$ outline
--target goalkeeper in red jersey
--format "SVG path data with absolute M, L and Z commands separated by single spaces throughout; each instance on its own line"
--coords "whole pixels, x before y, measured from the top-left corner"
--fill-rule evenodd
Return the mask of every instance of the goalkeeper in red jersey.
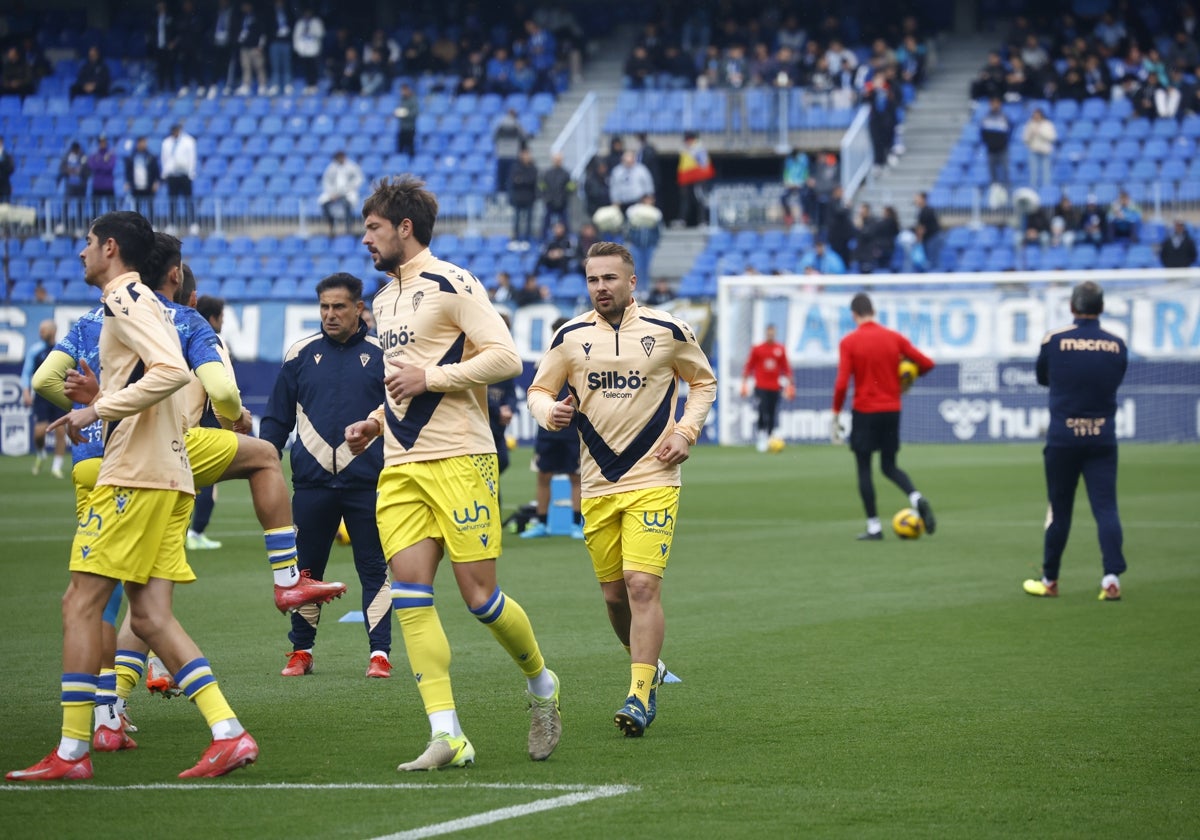
M 776 427 L 779 399 L 782 391 L 787 401 L 793 399 L 795 394 L 791 369 L 787 357 L 785 347 L 777 341 L 775 326 L 766 326 L 764 342 L 752 347 L 743 372 L 742 397 L 749 396 L 752 377 L 754 398 L 757 406 L 756 447 L 759 452 L 767 452 L 769 440 Z
M 934 368 L 934 362 L 918 350 L 902 335 L 877 323 L 872 301 L 866 293 L 857 293 L 849 304 L 857 328 L 842 339 L 839 348 L 839 363 L 834 392 L 831 438 L 834 443 L 841 443 L 844 431 L 839 415 L 845 402 L 851 377 L 855 382 L 849 443 L 856 459 L 859 491 L 867 516 L 867 530 L 857 537 L 861 540 L 882 540 L 883 532 L 878 513 L 871 469 L 872 453 L 880 451 L 881 472 L 901 489 L 920 515 L 929 534 L 936 530 L 936 521 L 929 501 L 916 489 L 908 475 L 897 466 L 901 405 L 901 384 L 897 366 L 905 359 L 915 362 L 922 376 Z

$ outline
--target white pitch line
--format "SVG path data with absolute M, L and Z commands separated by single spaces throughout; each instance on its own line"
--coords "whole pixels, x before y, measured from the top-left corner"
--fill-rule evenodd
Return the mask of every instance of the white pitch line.
M 622 785 L 605 785 L 578 792 L 515 806 L 511 806 L 397 833 L 381 836 L 372 840 L 414 840 L 443 835 L 474 828 L 549 810 L 571 806 L 598 799 L 622 795 L 638 791 L 638 787 Z
M 59 784 L 32 783 L 25 785 L 0 785 L 0 792 L 33 793 L 48 791 L 102 792 L 127 791 L 161 791 L 216 790 L 230 792 L 264 790 L 307 790 L 312 791 L 331 790 L 426 790 L 471 788 L 506 790 L 555 791 L 587 793 L 601 788 L 593 785 L 537 783 L 473 783 L 437 785 L 414 783 L 272 783 L 248 784 L 198 783 L 158 783 L 131 785 Z M 638 790 L 627 786 L 620 792 Z

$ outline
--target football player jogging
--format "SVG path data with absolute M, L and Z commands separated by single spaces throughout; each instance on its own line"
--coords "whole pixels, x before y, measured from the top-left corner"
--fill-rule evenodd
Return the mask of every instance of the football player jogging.
M 376 487 L 383 462 L 383 444 L 369 446 L 361 455 L 351 455 L 343 440 L 346 426 L 378 407 L 385 398 L 383 354 L 378 338 L 369 335 L 363 318 L 362 280 L 348 273 L 335 273 L 316 283 L 322 330 L 293 344 L 287 352 L 260 424 L 260 434 L 280 455 L 293 429 L 297 432 L 290 454 L 292 471 L 294 520 L 303 523 L 297 534 L 299 568 L 323 578 L 339 523 L 344 521 L 351 540 L 354 562 L 362 588 L 363 619 L 370 648 L 366 677 L 390 677 L 391 603 L 386 564 L 375 518 Z M 322 609 L 314 603 L 292 613 L 290 639 L 293 649 L 281 676 L 305 676 L 313 671 L 313 650 Z
M 1074 288 L 1069 303 L 1075 324 L 1049 333 L 1043 340 L 1036 366 L 1037 383 L 1049 387 L 1050 420 L 1044 451 L 1044 467 L 1049 503 L 1045 530 L 1042 580 L 1025 580 L 1024 591 L 1033 596 L 1050 597 L 1058 596 L 1058 573 L 1071 528 L 1075 494 L 1081 474 L 1084 479 L 1098 534 L 1104 572 L 1099 595 L 1101 602 L 1121 599 L 1120 575 L 1126 570 L 1116 488 L 1118 452 L 1115 423 L 1117 391 L 1127 370 L 1128 352 L 1124 340 L 1101 328 L 1099 318 L 1105 308 L 1101 286 L 1087 280 Z
M 102 290 L 105 312 L 100 341 L 100 358 L 106 381 L 100 396 L 89 406 L 73 410 L 56 422 L 75 442 L 97 418 L 104 420 L 105 453 L 86 515 L 80 520 L 71 551 L 69 584 L 63 599 L 62 735 L 58 747 L 34 766 L 6 774 L 10 781 L 74 780 L 92 778 L 90 747 L 94 703 L 101 660 L 101 614 L 117 582 L 125 581 L 134 631 L 153 646 L 175 674 L 184 693 L 197 704 L 211 730 L 213 740 L 195 766 L 180 773 L 181 778 L 222 775 L 257 760 L 258 747 L 228 704 L 204 655 L 172 614 L 174 584 L 196 580 L 184 553 L 183 540 L 193 501 L 194 485 L 184 438 L 183 410 L 176 393 L 191 380 L 178 338 L 162 304 L 137 276 L 154 247 L 154 233 L 147 220 L 135 212 L 121 211 L 102 215 L 92 224 L 82 256 L 86 282 Z
M 759 453 L 767 452 L 770 438 L 777 425 L 777 415 L 781 390 L 788 401 L 795 397 L 792 373 L 784 346 L 776 340 L 776 331 L 774 325 L 766 326 L 764 341 L 752 347 L 743 371 L 742 398 L 749 397 L 752 377 L 754 398 L 757 405 L 756 448 Z
M 470 612 L 487 627 L 525 675 L 532 716 L 527 749 L 532 760 L 547 759 L 561 736 L 558 678 L 546 666 L 526 612 L 497 583 L 496 562 L 501 546 L 497 455 L 487 417 L 486 386 L 519 375 L 523 366 L 510 333 L 480 282 L 467 271 L 436 258 L 428 249 L 437 215 L 437 200 L 417 178 L 383 179 L 363 205 L 365 244 L 376 267 L 393 278 L 375 297 L 372 306 L 384 352 L 387 401 L 366 419 L 347 426 L 345 437 L 353 454 L 360 454 L 375 436 L 384 435 L 384 465 L 378 484 L 377 523 L 392 576 L 392 604 L 404 637 L 409 662 L 428 716 L 432 736 L 424 753 L 398 766 L 400 771 L 441 769 L 474 762 L 475 750 L 461 729 L 450 681 L 451 649 L 434 605 L 434 579 L 443 555 L 448 554 L 459 591 Z
M 154 291 L 178 334 L 185 360 L 195 375 L 178 397 L 189 426 L 186 439 L 195 485 L 201 487 L 231 478 L 247 478 L 275 579 L 275 605 L 283 613 L 308 603 L 328 601 L 346 591 L 343 583 L 319 581 L 301 573 L 296 565 L 295 538 L 284 480 L 274 448 L 266 442 L 222 429 L 195 427 L 209 405 L 229 425 L 248 431 L 251 419 L 241 403 L 227 351 L 202 315 L 175 300 L 184 275 L 178 238 L 156 232 L 154 246 L 143 267 L 146 285 Z M 114 645 L 112 630 L 119 610 L 122 588 L 118 583 L 104 611 L 105 650 L 97 700 L 93 748 L 105 751 L 135 748 L 124 706 L 137 682 L 156 662 L 132 629 L 128 612 Z M 98 365 L 99 339 L 104 307 L 80 318 L 35 374 L 35 386 L 45 397 L 63 405 L 85 406 L 93 400 L 99 387 L 91 365 Z M 84 441 L 73 446 L 77 518 L 83 522 L 88 496 L 95 484 L 104 448 L 98 422 L 80 434 Z M 147 687 L 165 697 L 180 693 L 169 671 L 161 674 L 147 673 Z M 72 370 L 77 359 L 83 372 Z
M 931 504 L 915 487 L 906 472 L 898 467 L 896 457 L 900 447 L 901 387 L 898 369 L 901 360 L 908 359 L 916 364 L 921 376 L 934 368 L 934 362 L 918 350 L 902 334 L 878 324 L 870 297 L 865 293 L 857 293 L 849 305 L 857 328 L 842 339 L 839 346 L 839 361 L 833 397 L 832 443 L 842 443 L 844 431 L 839 415 L 845 403 L 851 377 L 855 381 L 849 446 L 855 455 L 859 493 L 867 516 L 867 528 L 857 540 L 883 540 L 882 526 L 878 514 L 871 462 L 873 453 L 879 451 L 881 472 L 905 493 L 922 518 L 926 532 L 933 534 L 937 527 Z
M 528 391 L 528 405 L 538 424 L 554 431 L 576 422 L 582 445 L 581 490 L 585 540 L 613 629 L 631 657 L 631 676 L 626 700 L 613 719 L 627 737 L 641 737 L 657 715 L 657 688 L 666 672 L 659 659 L 665 636 L 665 618 L 661 599 L 662 579 L 669 557 L 677 517 L 682 465 L 697 439 L 716 394 L 716 377 L 689 327 L 665 312 L 640 307 L 632 297 L 637 282 L 631 253 L 621 244 L 600 241 L 589 248 L 585 262 L 586 282 L 594 310 L 571 320 L 556 333 Z M 680 379 L 690 386 L 681 418 L 675 419 Z M 557 399 L 565 383 L 569 395 Z
M 30 349 L 25 358 L 20 378 L 23 404 L 32 408 L 34 420 L 34 449 L 35 458 L 32 470 L 34 476 L 38 474 L 46 457 L 45 447 L 46 433 L 49 424 L 63 416 L 65 410 L 44 398 L 32 388 L 32 375 L 53 349 L 57 329 L 53 320 L 44 320 L 39 326 L 40 343 Z M 54 455 L 51 472 L 55 478 L 63 478 L 62 465 L 67 442 L 65 433 L 59 432 L 54 435 Z

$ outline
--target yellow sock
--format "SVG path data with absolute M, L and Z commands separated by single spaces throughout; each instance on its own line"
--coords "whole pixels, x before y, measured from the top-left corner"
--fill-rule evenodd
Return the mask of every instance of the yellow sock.
M 64 738 L 76 739 L 89 744 L 92 735 L 93 711 L 97 686 L 97 676 L 93 674 L 66 672 L 62 674 L 61 691 L 62 723 L 61 733 Z
M 654 686 L 654 682 L 657 672 L 657 664 L 632 663 L 631 668 L 631 684 L 629 694 L 638 698 L 642 703 L 644 707 L 648 707 L 650 690 Z
M 115 661 L 115 668 L 117 675 L 117 685 L 116 692 L 118 697 L 127 700 L 130 696 L 133 689 L 141 678 L 145 670 L 148 657 L 148 654 L 133 650 L 117 650 Z
M 470 610 L 480 622 L 485 624 L 497 640 L 518 665 L 528 679 L 541 673 L 545 666 L 531 623 L 523 609 L 515 600 L 504 595 L 498 586 L 485 606 Z
M 215 681 L 204 686 L 193 694 L 191 698 L 204 717 L 207 724 L 211 727 L 218 722 L 236 718 L 235 714 Z
M 408 607 L 395 609 L 402 632 L 411 669 L 414 676 L 427 714 L 439 711 L 453 710 L 455 707 L 449 672 L 451 657 L 450 646 L 437 612 L 433 606 Z

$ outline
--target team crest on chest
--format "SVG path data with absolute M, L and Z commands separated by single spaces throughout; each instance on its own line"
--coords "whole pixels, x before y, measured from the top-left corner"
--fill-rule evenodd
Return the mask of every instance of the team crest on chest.
M 649 357 L 655 345 L 655 339 L 651 336 L 645 336 L 641 338 L 640 342 L 648 358 Z
M 362 367 L 366 367 L 370 360 L 370 355 L 363 353 L 359 355 L 360 362 Z
M 418 291 L 413 295 L 412 300 L 412 306 L 414 313 L 418 309 L 423 299 L 424 295 L 424 291 Z

